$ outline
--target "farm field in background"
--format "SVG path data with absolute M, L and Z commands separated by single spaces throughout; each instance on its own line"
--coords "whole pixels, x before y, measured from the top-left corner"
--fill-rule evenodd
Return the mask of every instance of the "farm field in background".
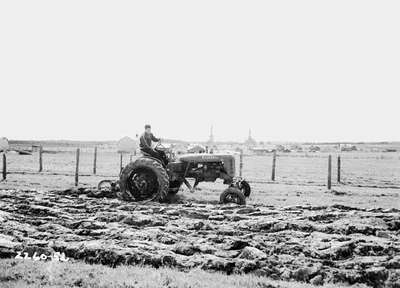
M 341 154 L 341 183 L 354 186 L 389 188 L 400 188 L 400 153 L 396 152 L 390 153 L 360 152 L 345 152 Z M 281 183 L 305 185 L 325 185 L 327 180 L 328 155 L 332 154 L 332 182 L 334 186 L 337 178 L 337 153 L 281 153 L 277 155 L 276 170 L 276 182 Z M 63 146 L 64 151 L 53 148 L 52 153 L 43 153 L 43 173 L 68 174 L 73 175 L 75 171 L 76 153 L 75 148 L 67 149 Z M 272 153 L 263 156 L 247 155 L 243 156 L 243 176 L 253 182 L 271 182 L 272 164 Z M 20 155 L 13 153 L 7 153 L 7 173 L 23 172 L 34 173 L 39 171 L 38 152 L 35 152 L 31 155 Z M 120 166 L 120 154 L 107 150 L 98 149 L 97 162 L 97 175 L 108 177 L 118 177 Z M 84 175 L 93 175 L 94 148 L 82 148 L 80 154 L 79 174 Z M 123 166 L 137 156 L 123 154 Z M 239 175 L 239 155 L 236 159 L 236 170 Z
M 400 153 L 377 153 L 359 152 L 357 153 L 341 153 L 341 183 L 358 186 L 373 187 L 396 187 L 400 188 Z M 304 184 L 325 185 L 327 180 L 328 160 L 329 153 L 315 153 L 313 154 L 278 154 L 276 165 L 276 181 L 285 183 L 296 184 Z M 270 181 L 272 170 L 272 155 L 266 156 L 248 156 L 244 157 L 243 175 L 253 181 Z M 332 154 L 332 180 L 334 184 L 337 178 L 337 158 L 338 154 Z

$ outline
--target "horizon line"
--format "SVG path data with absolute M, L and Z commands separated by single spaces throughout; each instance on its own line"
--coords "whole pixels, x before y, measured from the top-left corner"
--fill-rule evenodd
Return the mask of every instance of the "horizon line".
M 323 144 L 327 145 L 350 144 L 391 144 L 400 143 L 400 141 L 393 140 L 371 141 L 318 141 L 307 141 L 285 140 L 271 140 L 267 141 L 256 141 L 257 144 L 263 143 L 263 144 L 286 143 L 309 144 Z M 39 140 L 27 139 L 8 139 L 9 143 L 16 142 L 53 142 L 66 143 L 70 142 L 90 143 L 94 142 L 99 143 L 108 143 L 117 142 L 124 137 L 117 140 L 83 140 L 61 139 L 43 139 Z M 178 139 L 162 138 L 166 142 L 175 142 L 198 143 L 206 143 L 209 141 L 184 140 Z M 228 143 L 237 144 L 245 144 L 246 140 L 242 141 L 228 140 L 222 141 L 214 141 L 215 144 L 224 144 Z

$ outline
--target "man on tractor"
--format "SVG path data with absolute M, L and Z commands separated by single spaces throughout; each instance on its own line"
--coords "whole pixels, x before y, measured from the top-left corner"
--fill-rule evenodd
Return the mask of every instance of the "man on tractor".
M 155 149 L 152 148 L 152 142 L 160 142 L 162 138 L 157 138 L 152 134 L 151 130 L 151 126 L 147 123 L 145 126 L 145 132 L 141 135 L 140 140 L 140 150 L 141 150 L 143 154 L 148 155 L 155 158 L 160 160 L 163 164 L 167 165 L 167 158 L 164 152 L 159 150 Z

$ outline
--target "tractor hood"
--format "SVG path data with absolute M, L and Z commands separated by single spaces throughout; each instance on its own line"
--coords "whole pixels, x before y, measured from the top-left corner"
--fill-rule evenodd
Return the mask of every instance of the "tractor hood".
M 227 154 L 213 154 L 199 153 L 197 154 L 186 154 L 179 157 L 179 160 L 183 162 L 217 162 L 221 161 L 223 162 L 227 160 L 227 159 L 231 159 L 235 158 L 231 155 Z
M 187 154 L 183 155 L 178 158 L 180 162 L 187 163 L 211 163 L 222 162 L 225 169 L 229 176 L 234 177 L 236 172 L 235 167 L 235 159 L 233 155 L 229 154 L 212 154 L 200 153 L 198 154 Z

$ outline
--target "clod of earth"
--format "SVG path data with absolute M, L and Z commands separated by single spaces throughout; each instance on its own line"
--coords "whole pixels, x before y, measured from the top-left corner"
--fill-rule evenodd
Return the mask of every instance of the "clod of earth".
M 322 206 L 293 206 L 282 208 L 260 205 L 249 205 L 245 207 L 236 205 L 215 205 L 196 203 L 165 204 L 153 203 L 144 204 L 121 202 L 103 191 L 85 188 L 62 191 L 40 192 L 15 190 L 11 191 L 3 190 L 0 199 L 0 258 L 13 258 L 18 251 L 32 253 L 37 252 L 46 253 L 63 252 L 73 261 L 82 261 L 113 266 L 124 264 L 143 264 L 155 267 L 168 266 L 184 270 L 196 267 L 207 270 L 220 271 L 227 273 L 251 273 L 276 279 L 301 281 L 316 285 L 341 282 L 353 284 L 358 283 L 376 287 L 399 287 L 400 272 L 400 223 L 398 210 L 364 209 L 342 205 Z

